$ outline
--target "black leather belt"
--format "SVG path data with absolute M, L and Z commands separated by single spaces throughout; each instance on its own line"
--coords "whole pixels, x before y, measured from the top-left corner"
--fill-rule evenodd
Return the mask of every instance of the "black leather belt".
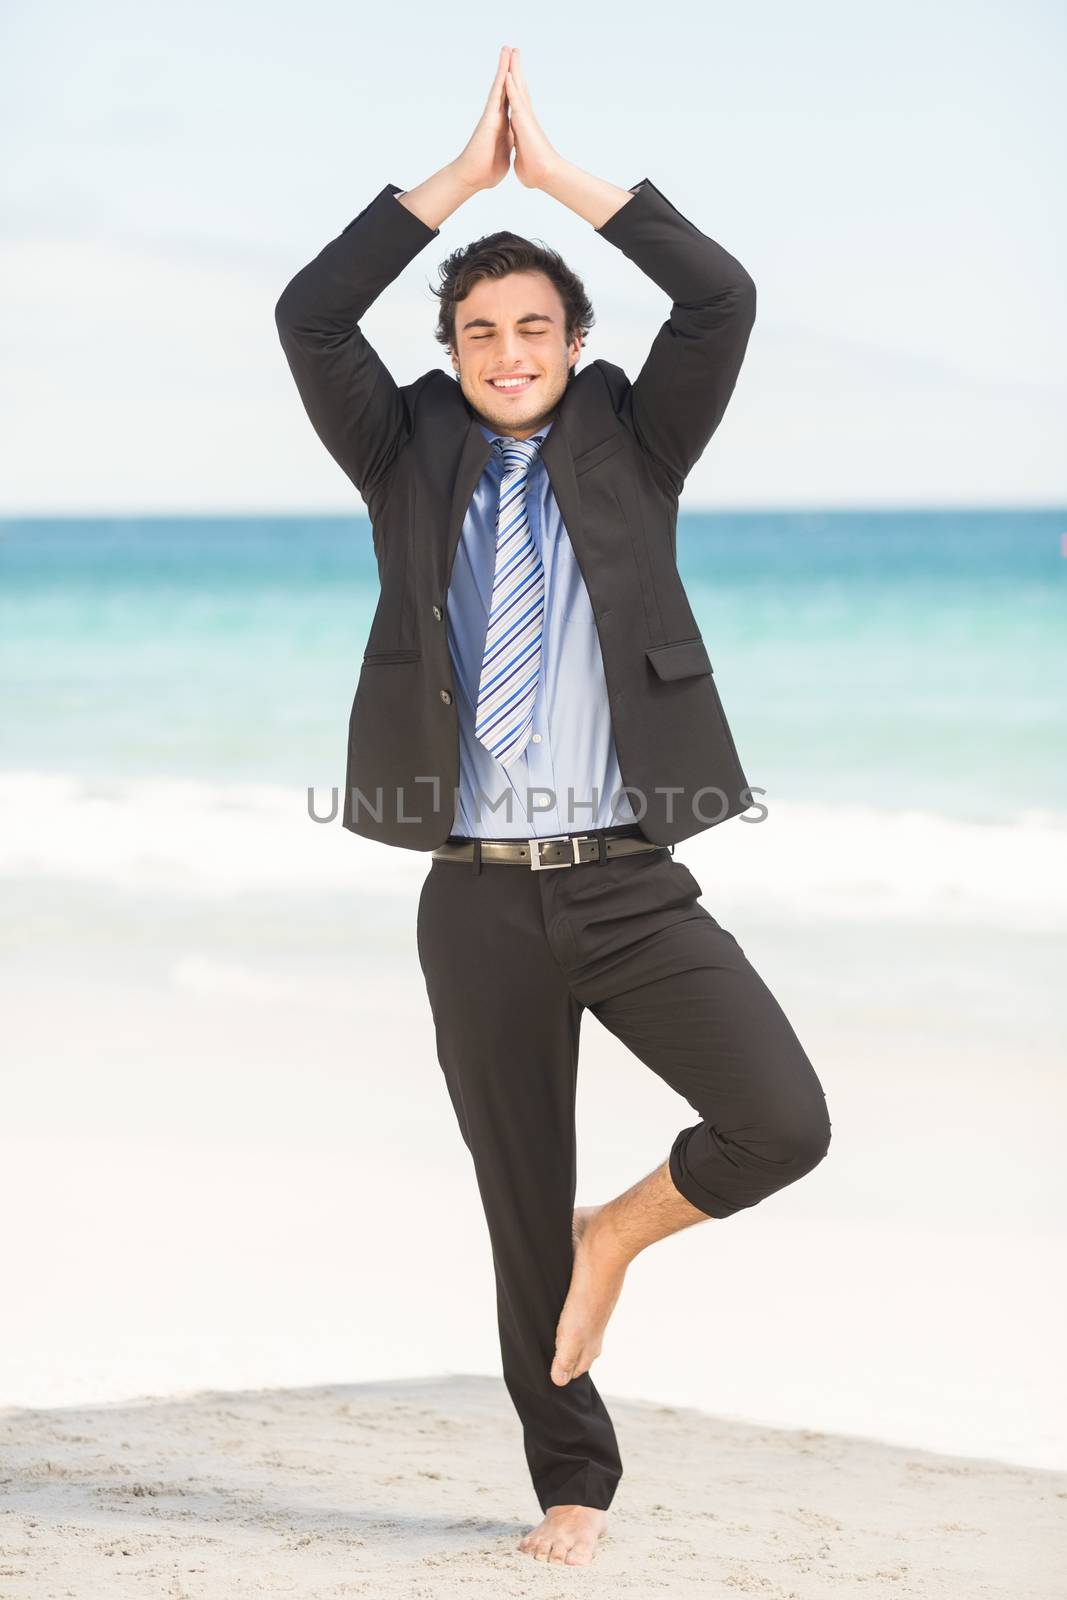
M 673 850 L 672 846 L 658 845 L 644 837 L 636 826 L 625 826 L 615 829 L 607 829 L 586 833 L 540 836 L 528 839 L 498 839 L 462 838 L 450 839 L 432 851 L 433 860 L 518 865 L 537 870 L 567 867 L 650 850 Z

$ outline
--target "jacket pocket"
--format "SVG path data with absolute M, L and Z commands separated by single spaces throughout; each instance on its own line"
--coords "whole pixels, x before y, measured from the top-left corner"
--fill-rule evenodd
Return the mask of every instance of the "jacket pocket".
M 624 447 L 625 440 L 620 435 L 614 435 L 600 443 L 591 447 L 573 458 L 574 473 L 576 477 L 598 465 Z
M 673 680 L 695 675 L 712 673 L 713 669 L 703 639 L 698 637 L 646 648 L 645 655 L 660 678 L 666 680 Z
M 363 659 L 364 664 L 383 663 L 381 664 L 418 660 L 421 655 L 421 651 L 414 649 L 395 649 L 393 650 L 369 652 L 364 654 Z

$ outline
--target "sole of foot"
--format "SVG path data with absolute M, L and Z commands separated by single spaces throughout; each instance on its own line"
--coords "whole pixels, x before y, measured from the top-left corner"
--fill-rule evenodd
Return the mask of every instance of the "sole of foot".
M 571 1282 L 556 1328 L 556 1351 L 550 1371 L 551 1380 L 560 1387 L 585 1373 L 600 1352 L 605 1328 L 621 1292 L 627 1264 L 610 1246 L 605 1256 L 602 1248 L 605 1243 L 599 1218 L 604 1206 L 576 1207 L 572 1219 L 573 1263 Z

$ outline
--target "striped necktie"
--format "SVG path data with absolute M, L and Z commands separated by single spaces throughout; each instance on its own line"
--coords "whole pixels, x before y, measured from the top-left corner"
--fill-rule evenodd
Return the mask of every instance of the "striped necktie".
M 526 502 L 528 477 L 545 435 L 537 435 L 527 440 L 493 440 L 505 463 L 498 504 L 494 582 L 480 677 L 474 735 L 503 765 L 518 758 L 526 748 L 532 728 L 532 716 L 540 669 L 543 626 L 544 574 L 541 559 L 531 534 Z

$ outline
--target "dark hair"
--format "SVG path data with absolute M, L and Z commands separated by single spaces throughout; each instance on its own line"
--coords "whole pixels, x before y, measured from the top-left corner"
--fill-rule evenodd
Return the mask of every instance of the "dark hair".
M 587 332 L 595 321 L 593 308 L 581 280 L 565 263 L 556 250 L 506 231 L 489 234 L 454 252 L 439 266 L 440 284 L 430 289 L 439 300 L 439 314 L 435 337 L 443 346 L 455 348 L 455 306 L 466 297 L 477 282 L 487 278 L 502 278 L 512 273 L 538 271 L 546 275 L 558 291 L 565 310 L 565 333 L 568 344 L 578 332 L 584 345 Z

